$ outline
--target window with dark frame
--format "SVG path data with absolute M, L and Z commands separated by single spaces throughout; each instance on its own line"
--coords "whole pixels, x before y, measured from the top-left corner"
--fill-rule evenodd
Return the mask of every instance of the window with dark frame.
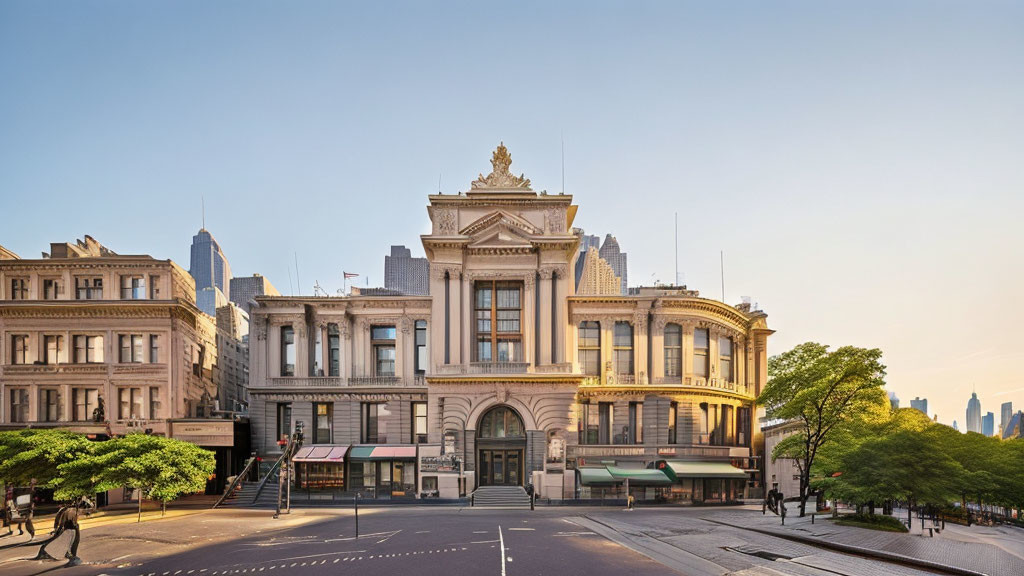
M 59 408 L 60 400 L 59 391 L 54 389 L 45 389 L 41 391 L 43 408 L 42 416 L 44 421 L 49 422 L 56 422 L 60 420 Z
M 412 420 L 412 434 L 411 443 L 415 444 L 427 442 L 428 435 L 427 428 L 427 402 L 414 402 L 411 404 Z
M 159 300 L 161 295 L 159 286 L 160 276 L 150 275 L 149 277 L 150 295 L 150 299 L 155 300 Z
M 12 335 L 11 340 L 11 364 L 27 364 L 28 338 L 27 335 Z
M 119 363 L 143 363 L 143 336 L 140 334 L 123 335 L 118 335 L 120 353 L 119 358 Z
M 672 401 L 669 407 L 668 430 L 668 444 L 677 444 L 678 437 L 677 433 L 678 411 L 678 402 Z
M 63 337 L 58 335 L 44 335 L 44 356 L 43 360 L 46 365 L 54 365 L 59 363 L 60 353 L 63 348 Z
M 612 436 L 613 416 L 612 403 L 605 402 L 589 403 L 580 404 L 580 443 L 592 445 L 599 444 L 612 444 Z
M 615 371 L 616 375 L 632 375 L 634 371 L 633 338 L 633 327 L 629 322 L 623 321 L 617 321 L 614 326 L 613 345 L 613 352 Z
M 427 354 L 427 322 L 424 320 L 415 320 L 415 350 L 414 357 L 415 365 L 414 369 L 416 374 L 425 374 L 429 362 Z
M 146 298 L 145 277 L 140 275 L 121 275 L 120 298 L 123 300 L 137 300 Z
M 28 293 L 29 293 L 28 286 L 28 279 L 20 278 L 13 278 L 11 281 L 11 289 L 10 300 L 29 300 Z
M 283 377 L 295 376 L 295 347 L 294 328 L 290 325 L 281 326 L 281 366 L 280 375 Z
M 277 436 L 278 440 L 287 439 L 291 434 L 292 429 L 291 418 L 291 403 L 278 403 L 277 406 L 277 422 L 276 420 Z
M 601 376 L 600 324 L 596 321 L 584 321 L 580 323 L 578 331 L 578 357 L 582 372 L 586 375 L 597 376 Z
M 629 402 L 628 409 L 629 427 L 628 432 L 627 443 L 632 444 L 643 444 L 643 402 Z
M 124 420 L 127 419 L 140 419 L 142 416 L 142 388 L 121 388 L 118 391 L 119 399 L 118 419 Z
M 331 444 L 332 438 L 333 403 L 313 403 L 313 416 L 314 420 L 313 427 L 313 444 Z
M 73 407 L 72 420 L 78 422 L 83 422 L 91 420 L 93 412 L 98 406 L 99 390 L 87 388 L 72 388 Z
M 103 281 L 101 277 L 75 277 L 76 297 L 77 300 L 99 300 L 103 299 Z
M 491 280 L 475 282 L 474 305 L 474 340 L 476 344 L 474 354 L 476 362 L 523 362 L 521 321 L 522 311 L 522 283 Z
M 160 391 L 158 387 L 149 387 L 149 417 L 152 419 L 159 418 L 161 410 Z
M 670 323 L 665 326 L 663 339 L 664 355 L 664 365 L 665 377 L 670 379 L 677 380 L 681 377 L 682 371 L 682 327 L 678 324 Z
M 693 357 L 694 355 L 693 367 L 694 375 L 700 377 L 708 377 L 709 347 L 709 337 L 707 329 L 695 329 L 694 332 Z
M 27 389 L 15 388 L 10 389 L 10 421 L 13 423 L 24 423 L 28 422 L 29 408 L 29 392 Z
M 311 333 L 315 334 L 311 341 L 312 348 L 309 355 L 309 376 L 314 377 L 320 377 L 324 376 L 323 363 L 323 353 L 322 330 L 317 326 L 310 327 Z
M 388 442 L 387 433 L 387 418 L 390 414 L 386 403 L 374 402 L 362 403 L 361 439 L 361 443 L 374 444 L 378 443 L 383 444 Z
M 734 380 L 732 356 L 733 356 L 733 342 L 731 337 L 719 337 L 719 377 L 726 382 L 731 382 Z
M 327 325 L 328 339 L 328 354 L 329 370 L 328 375 L 332 377 L 336 377 L 340 376 L 340 331 L 337 323 L 331 323 Z
M 394 377 L 396 374 L 395 370 L 396 356 L 395 344 L 396 338 L 396 330 L 394 325 L 388 326 L 371 326 L 371 344 L 374 355 L 374 362 L 375 376 L 380 377 Z
M 149 363 L 159 363 L 160 359 L 159 354 L 159 335 L 151 334 L 149 337 Z
M 43 300 L 57 300 L 63 293 L 63 285 L 59 279 L 43 279 Z

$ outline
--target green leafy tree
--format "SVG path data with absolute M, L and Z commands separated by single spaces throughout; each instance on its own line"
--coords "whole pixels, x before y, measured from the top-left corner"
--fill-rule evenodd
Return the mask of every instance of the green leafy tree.
M 782 440 L 773 451 L 772 458 L 791 458 L 796 462 L 800 477 L 800 515 L 804 517 L 811 486 L 811 470 L 819 451 L 830 442 L 843 422 L 874 411 L 886 400 L 884 390 L 885 367 L 880 363 L 882 352 L 877 349 L 866 349 L 847 346 L 831 351 L 824 344 L 804 343 L 789 351 L 769 358 L 769 381 L 757 401 L 766 407 L 768 418 L 798 421 L 801 431 Z
M 54 487 L 59 477 L 59 466 L 87 456 L 95 445 L 83 435 L 56 429 L 23 429 L 11 431 L 0 432 L 0 480 L 10 484 L 27 486 L 34 480 L 39 487 Z

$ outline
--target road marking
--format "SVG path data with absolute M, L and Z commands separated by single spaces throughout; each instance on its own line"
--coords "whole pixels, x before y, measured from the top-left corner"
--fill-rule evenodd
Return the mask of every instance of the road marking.
M 474 534 L 484 534 L 489 533 L 486 531 L 473 531 Z
M 427 530 L 422 530 L 424 531 L 420 531 L 414 532 L 417 534 L 421 534 L 428 533 L 431 531 Z
M 500 542 L 498 541 L 500 540 L 496 539 L 495 540 L 481 541 L 477 541 L 469 542 L 472 544 L 480 544 L 491 543 Z
M 499 524 L 498 530 L 499 534 L 499 539 L 501 546 L 501 576 L 506 576 L 506 570 L 505 547 L 504 549 L 502 530 Z
M 518 527 L 516 528 L 511 528 L 508 530 L 513 531 L 533 531 L 536 529 L 532 528 Z

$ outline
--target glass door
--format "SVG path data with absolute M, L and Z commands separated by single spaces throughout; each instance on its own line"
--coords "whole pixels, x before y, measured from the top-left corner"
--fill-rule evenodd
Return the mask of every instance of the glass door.
M 492 483 L 495 485 L 503 485 L 506 483 L 505 474 L 505 453 L 502 451 L 493 451 L 492 456 Z
M 520 455 L 520 451 L 507 451 L 507 484 L 515 486 L 520 484 L 519 475 Z

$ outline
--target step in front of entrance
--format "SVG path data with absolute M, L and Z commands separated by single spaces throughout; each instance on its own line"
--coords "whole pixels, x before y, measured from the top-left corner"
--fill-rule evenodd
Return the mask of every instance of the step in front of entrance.
M 483 507 L 529 508 L 530 504 L 530 497 L 521 486 L 483 486 L 474 491 L 473 496 L 473 505 Z

